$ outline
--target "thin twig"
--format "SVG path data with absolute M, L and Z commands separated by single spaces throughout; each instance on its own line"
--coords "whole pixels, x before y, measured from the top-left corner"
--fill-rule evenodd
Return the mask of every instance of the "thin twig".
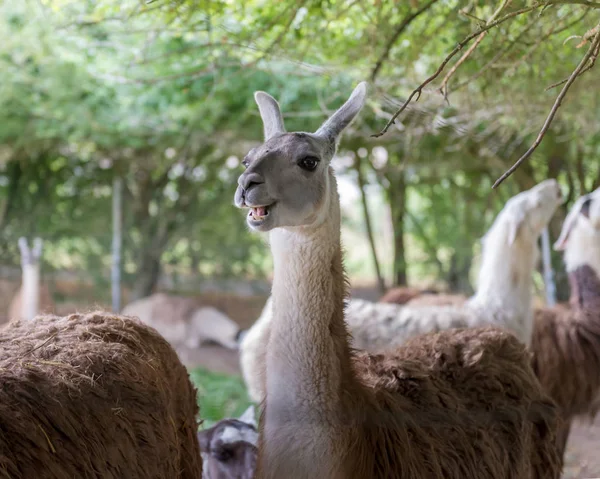
M 471 54 L 475 50 L 479 44 L 484 38 L 488 32 L 482 32 L 479 36 L 475 41 L 469 48 L 459 59 L 453 66 L 446 75 L 442 81 L 442 84 L 439 90 L 442 95 L 447 102 L 447 88 L 448 82 L 452 76 L 460 66 Z
M 447 103 L 448 88 L 448 82 L 453 75 L 464 61 L 468 58 L 481 42 L 487 34 L 487 31 L 481 33 L 477 38 L 473 44 L 459 59 L 443 79 L 442 84 L 439 90 L 442 94 Z M 488 25 L 494 21 L 502 11 L 512 0 L 503 0 L 502 2 L 492 15 L 484 24 Z
M 452 58 L 460 51 L 473 39 L 485 32 L 510 19 L 537 9 L 548 4 L 545 2 L 538 2 L 529 7 L 514 11 L 505 15 L 499 19 L 487 25 L 481 27 L 476 31 L 464 38 L 446 57 L 435 72 L 418 86 L 409 96 L 380 132 L 370 136 L 377 138 L 381 136 L 387 132 L 396 119 L 406 108 L 416 95 L 415 101 L 418 101 L 422 92 L 423 88 L 437 78 Z
M 494 184 L 491 188 L 495 189 L 507 178 L 536 150 L 550 126 L 568 90 L 586 66 L 594 54 L 600 43 L 600 34 L 598 34 L 577 67 L 570 76 L 557 97 L 534 143 L 517 161 L 514 165 L 501 176 Z
M 453 86 L 453 91 L 457 92 L 456 91 L 464 87 L 483 75 L 486 71 L 490 68 L 511 49 L 520 41 L 524 34 L 528 32 L 531 26 L 539 20 L 539 17 L 536 16 L 533 20 L 528 23 L 516 37 L 501 50 L 487 63 L 478 71 L 470 77 L 457 84 Z
M 371 82 L 374 82 L 375 79 L 385 61 L 388 57 L 393 46 L 399 37 L 417 17 L 429 9 L 432 5 L 439 0 L 431 0 L 418 10 L 409 15 L 400 23 L 387 43 L 383 52 L 377 61 L 371 73 Z
M 599 44 L 595 51 L 593 54 L 589 65 L 580 72 L 579 76 L 580 76 L 591 69 L 594 65 L 599 55 L 600 51 L 600 46 Z M 549 86 L 544 91 L 548 91 L 567 82 L 570 78 L 566 78 Z

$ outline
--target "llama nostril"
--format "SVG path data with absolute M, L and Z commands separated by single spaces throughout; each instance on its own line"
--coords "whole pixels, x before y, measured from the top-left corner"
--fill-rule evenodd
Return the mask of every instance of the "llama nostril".
M 258 185 L 262 184 L 264 182 L 261 176 L 255 173 L 253 173 L 244 177 L 243 180 L 240 185 L 244 191 L 245 192 L 246 192 L 251 188 Z

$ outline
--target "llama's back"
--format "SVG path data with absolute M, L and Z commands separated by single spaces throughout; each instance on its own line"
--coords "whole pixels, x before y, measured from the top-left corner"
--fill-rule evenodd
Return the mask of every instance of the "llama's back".
M 64 317 L 39 317 L 30 322 L 18 321 L 8 326 L 0 336 L 0 431 L 0 478 L 52 478 L 97 477 L 98 473 L 107 478 L 200 478 L 202 467 L 196 433 L 197 396 L 187 373 L 171 346 L 154 330 L 130 318 L 103 313 L 91 313 Z
M 511 334 L 495 328 L 451 330 L 408 340 L 404 347 L 389 354 L 373 355 L 362 353 L 355 360 L 357 370 L 363 381 L 374 394 L 373 404 L 369 411 L 356 420 L 367 440 L 359 442 L 349 454 L 350 467 L 359 472 L 351 477 L 384 477 L 457 479 L 476 478 L 552 479 L 560 477 L 561 461 L 554 441 L 558 422 L 556 406 L 543 392 L 533 373 L 525 347 Z M 382 451 L 374 455 L 370 451 Z
M 345 312 L 345 320 L 352 335 L 352 346 L 358 349 L 363 349 L 372 352 L 378 352 L 402 345 L 409 339 L 423 334 L 472 325 L 475 319 L 472 312 L 464 308 L 459 308 L 451 306 L 428 306 L 414 307 L 383 303 L 376 303 L 354 298 L 349 300 Z
M 599 407 L 600 391 L 600 310 L 570 308 L 564 305 L 557 306 L 535 309 L 535 320 L 531 346 L 533 354 L 532 366 L 543 388 L 560 407 L 565 418 L 569 420 L 578 415 L 586 415 L 595 416 Z

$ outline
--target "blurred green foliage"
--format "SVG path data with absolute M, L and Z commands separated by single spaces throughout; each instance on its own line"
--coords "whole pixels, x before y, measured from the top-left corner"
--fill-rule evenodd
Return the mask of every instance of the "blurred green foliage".
M 558 90 L 543 88 L 568 76 L 583 54 L 572 38 L 595 26 L 597 10 L 567 1 L 517 17 L 492 30 L 449 80 L 447 101 L 437 91 L 444 74 L 399 119 L 389 133 L 376 140 L 369 136 L 380 130 L 410 91 L 438 67 L 449 50 L 493 13 L 501 2 L 442 0 L 437 1 L 359 2 L 353 0 L 251 1 L 245 2 L 193 0 L 27 0 L 0 3 L 0 188 L 0 262 L 17 264 L 16 238 L 40 234 L 51 245 L 46 258 L 51 268 L 85 271 L 101 284 L 107 281 L 110 261 L 112 179 L 117 176 L 124 178 L 124 279 L 141 295 L 151 290 L 162 267 L 209 276 L 262 276 L 270 270 L 263 240 L 247 231 L 239 213 L 231 204 L 241 157 L 261 139 L 262 129 L 252 95 L 258 89 L 269 91 L 280 100 L 288 129 L 315 129 L 361 79 L 371 79 L 371 93 L 366 111 L 344 138 L 339 154 L 355 156 L 362 146 L 370 168 L 366 179 L 392 211 L 394 244 L 382 244 L 385 216 L 372 213 L 378 247 L 387 278 L 401 277 L 391 269 L 407 268 L 409 281 L 439 280 L 456 289 L 470 290 L 469 273 L 481 237 L 507 197 L 549 176 L 558 177 L 570 199 L 600 185 L 598 112 L 599 100 L 593 71 L 581 77 L 570 92 L 552 128 L 536 154 L 499 191 L 490 191 L 491 183 L 531 144 Z M 362 236 L 364 229 L 358 206 L 347 211 L 346 228 Z M 350 260 L 354 273 L 373 273 L 368 254 Z M 533 4 L 529 1 L 512 1 L 503 14 Z M 375 147 L 386 148 L 386 161 L 376 158 Z M 352 161 L 341 172 L 354 181 Z M 390 247 L 402 261 L 391 261 Z M 552 228 L 556 234 L 564 208 Z
M 198 390 L 197 395 L 203 423 L 201 427 L 203 429 L 210 427 L 216 422 L 224 418 L 234 417 L 238 417 L 252 404 L 248 398 L 245 386 L 240 376 L 223 374 L 212 372 L 202 368 L 190 369 L 190 378 Z

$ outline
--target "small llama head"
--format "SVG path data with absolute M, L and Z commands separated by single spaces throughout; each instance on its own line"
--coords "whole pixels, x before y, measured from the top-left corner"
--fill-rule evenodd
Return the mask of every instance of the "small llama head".
M 541 182 L 532 188 L 516 195 L 508 200 L 495 221 L 498 226 L 504 224 L 507 229 L 507 235 L 506 239 L 509 245 L 514 244 L 521 235 L 529 241 L 536 241 L 549 222 L 558 207 L 562 203 L 563 199 L 559 185 L 555 179 L 549 179 Z
M 264 126 L 265 142 L 250 151 L 242 161 L 247 170 L 239 177 L 234 204 L 239 208 L 248 208 L 247 224 L 254 230 L 265 232 L 277 228 L 317 225 L 324 220 L 328 208 L 334 181 L 330 166 L 340 135 L 360 111 L 365 100 L 368 85 L 364 81 L 355 88 L 350 97 L 315 133 L 299 132 L 286 132 L 278 102 L 265 92 L 255 92 L 255 98 Z
M 30 250 L 26 237 L 20 237 L 18 241 L 18 245 L 20 250 L 21 256 L 21 262 L 23 267 L 34 265 L 38 265 L 40 261 L 42 253 L 42 249 L 43 243 L 41 238 L 34 238 L 33 242 L 33 246 Z
M 556 251 L 564 251 L 564 256 L 568 271 L 574 271 L 577 267 L 587 264 L 591 265 L 600 275 L 600 187 L 594 191 L 579 198 L 574 204 L 564 221 L 560 236 L 553 246 Z
M 251 405 L 239 418 L 223 419 L 210 428 L 197 433 L 203 460 L 204 477 L 215 479 L 253 479 L 256 465 L 258 436 L 257 426 L 254 414 L 254 409 Z

